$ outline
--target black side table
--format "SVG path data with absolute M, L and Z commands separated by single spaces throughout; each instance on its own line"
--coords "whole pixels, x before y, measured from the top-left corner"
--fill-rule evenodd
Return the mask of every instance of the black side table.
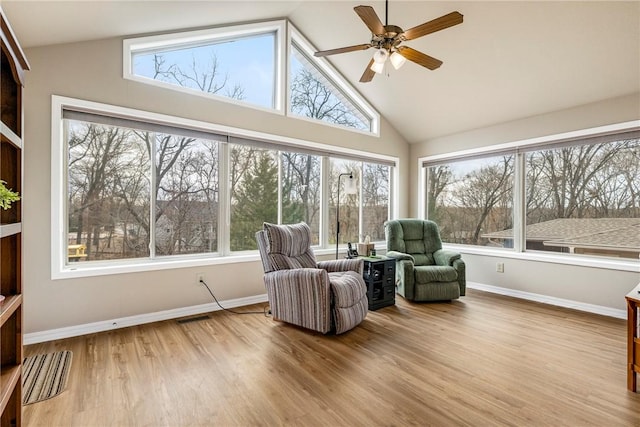
M 368 306 L 369 310 L 376 310 L 391 305 L 395 305 L 395 272 L 396 260 L 382 256 L 376 257 L 361 257 L 364 261 L 364 266 L 363 277 L 367 287 Z

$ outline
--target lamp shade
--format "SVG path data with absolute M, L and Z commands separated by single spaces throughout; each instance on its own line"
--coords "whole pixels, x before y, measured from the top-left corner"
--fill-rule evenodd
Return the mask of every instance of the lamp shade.
M 373 71 L 379 74 L 380 74 L 383 72 L 384 66 L 384 62 L 381 63 L 377 62 L 374 61 L 370 68 Z
M 389 59 L 393 66 L 396 70 L 400 68 L 406 62 L 406 58 L 397 52 L 393 52 L 395 53 L 392 53 Z
M 387 59 L 389 57 L 389 53 L 386 49 L 382 48 L 375 50 L 373 57 L 374 62 L 383 64 Z
M 357 194 L 357 187 L 355 178 L 351 176 L 346 180 L 345 185 L 345 194 Z

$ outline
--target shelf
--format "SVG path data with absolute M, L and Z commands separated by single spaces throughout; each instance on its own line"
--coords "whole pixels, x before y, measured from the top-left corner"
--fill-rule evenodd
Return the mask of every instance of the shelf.
M 20 427 L 22 423 L 22 371 L 23 351 L 22 328 L 23 321 L 22 302 L 22 205 L 21 201 L 12 202 L 10 210 L 0 209 L 0 292 L 4 297 L 0 307 L 0 427 Z M 29 65 L 19 44 L 1 8 L 0 9 L 0 97 L 2 101 L 0 105 L 0 179 L 6 182 L 6 187 L 18 192 L 22 199 L 23 181 L 23 153 L 24 141 L 23 86 Z
M 0 180 L 5 181 L 5 186 L 10 189 L 21 194 L 22 190 L 22 150 L 16 146 L 3 135 L 0 142 Z M 21 222 L 21 201 L 19 200 L 12 203 L 10 210 L 0 209 L 0 224 L 9 224 Z
M 4 224 L 0 225 L 0 238 L 8 237 L 16 234 L 21 233 L 22 230 L 21 223 L 12 223 L 10 224 Z
M 5 137 L 7 141 L 8 141 L 18 148 L 22 150 L 22 139 L 17 135 L 6 125 L 2 122 L 0 120 L 0 134 Z
M 2 366 L 2 370 L 0 373 L 0 412 L 3 412 L 7 405 L 16 386 L 21 377 L 21 365 L 13 365 L 9 366 Z
M 16 295 L 5 295 L 5 299 L 0 306 L 0 326 L 4 325 L 5 323 L 21 305 L 22 301 L 22 294 Z

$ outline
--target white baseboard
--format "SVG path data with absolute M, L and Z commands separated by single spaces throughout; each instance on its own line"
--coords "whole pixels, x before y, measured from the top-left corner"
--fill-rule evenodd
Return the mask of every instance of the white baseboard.
M 216 303 L 208 303 L 199 305 L 143 314 L 73 326 L 37 332 L 25 334 L 23 338 L 23 344 L 26 345 L 67 338 L 93 333 L 166 320 L 212 312 L 222 310 Z M 231 308 L 266 302 L 267 300 L 267 294 L 253 296 L 223 301 L 221 301 L 221 305 L 226 308 Z
M 209 303 L 199 305 L 150 313 L 67 327 L 25 334 L 22 344 L 26 345 L 67 338 L 93 333 L 177 318 L 212 312 L 222 310 L 216 303 Z M 474 289 L 534 301 L 583 311 L 622 319 L 626 319 L 627 314 L 625 310 L 591 304 L 549 296 L 474 282 L 467 282 L 467 287 Z M 231 308 L 266 302 L 268 298 L 266 294 L 224 301 L 220 303 L 226 308 Z
M 627 314 L 625 310 L 575 301 L 539 294 L 506 288 L 499 287 L 475 282 L 467 282 L 467 287 L 473 289 L 529 300 L 562 307 L 569 308 L 601 315 L 623 319 L 627 319 Z

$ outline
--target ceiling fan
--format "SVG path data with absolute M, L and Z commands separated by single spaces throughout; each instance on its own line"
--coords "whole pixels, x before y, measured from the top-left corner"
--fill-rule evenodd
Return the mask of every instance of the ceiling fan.
M 405 31 L 400 27 L 393 25 L 388 25 L 388 0 L 385 1 L 385 26 L 381 22 L 374 9 L 370 6 L 361 5 L 354 8 L 355 11 L 372 33 L 372 38 L 369 43 L 321 51 L 315 52 L 314 56 L 319 57 L 374 48 L 376 51 L 366 68 L 359 82 L 370 82 L 377 73 L 382 73 L 387 58 L 391 62 L 395 69 L 399 68 L 405 63 L 407 59 L 431 70 L 437 69 L 443 62 L 407 46 L 399 46 L 402 42 L 415 39 L 453 26 L 463 22 L 463 15 L 455 11 Z

